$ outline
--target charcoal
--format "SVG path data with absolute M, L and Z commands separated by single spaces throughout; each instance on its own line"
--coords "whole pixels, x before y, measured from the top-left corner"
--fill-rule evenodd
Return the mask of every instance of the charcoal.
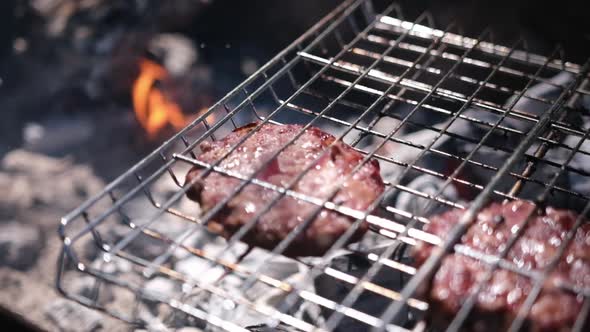
M 89 197 L 90 193 L 96 192 L 104 186 L 103 182 L 98 179 L 90 167 L 82 165 L 73 165 L 72 161 L 66 158 L 53 158 L 40 154 L 18 149 L 12 151 L 2 158 L 0 174 L 0 192 L 4 192 L 0 200 L 0 206 L 5 205 L 24 209 L 39 206 L 48 206 L 65 211 L 75 208 L 79 202 Z
M 101 327 L 103 318 L 100 313 L 87 308 L 75 302 L 64 299 L 59 299 L 45 307 L 46 314 L 57 326 L 61 332 L 79 332 L 96 331 Z
M 314 281 L 315 288 L 318 295 L 336 302 L 340 304 L 356 284 L 352 285 L 341 281 L 337 281 L 332 277 L 325 274 L 320 274 Z M 333 259 L 330 263 L 330 267 L 356 277 L 360 278 L 365 275 L 374 263 L 358 254 L 347 254 Z M 365 290 L 353 304 L 352 308 L 371 315 L 378 317 L 382 314 L 382 310 L 393 300 Z M 380 286 L 393 290 L 401 290 L 408 277 L 395 270 L 384 267 L 370 281 Z M 361 322 L 347 316 L 343 316 L 335 331 L 359 331 L 368 329 L 366 323 Z M 411 311 L 407 311 L 398 322 L 394 322 L 401 326 L 408 326 L 413 323 Z M 322 306 L 322 314 L 327 319 L 334 312 Z M 396 250 L 395 256 L 399 255 L 403 250 L 400 246 L 400 251 Z M 392 257 L 398 261 L 401 257 Z
M 0 223 L 0 265 L 9 266 L 21 270 L 25 270 L 34 265 L 44 245 L 44 241 L 41 232 L 36 227 L 19 223 L 14 221 L 6 223 Z
M 564 90 L 556 86 L 543 83 L 535 85 L 528 89 L 526 95 L 544 99 L 551 101 L 556 100 L 563 91 Z M 522 97 L 514 104 L 514 109 L 539 116 L 551 107 L 551 105 L 530 98 Z M 573 80 L 574 75 L 568 72 L 562 72 L 547 80 L 551 83 L 562 86 L 567 86 Z M 515 96 L 507 100 L 506 105 L 511 105 L 516 97 Z M 532 126 L 532 122 L 524 122 L 512 119 L 511 122 L 528 123 Z M 520 127 L 519 129 L 526 131 L 528 127 Z
M 68 281 L 68 289 L 71 289 L 74 293 L 79 295 L 88 299 L 93 299 L 98 295 L 98 303 L 105 304 L 112 302 L 115 298 L 111 287 L 100 287 L 96 288 L 98 283 L 99 286 L 101 283 L 101 281 L 93 277 L 89 276 L 83 276 L 85 277 L 74 278 Z
M 510 153 L 502 150 L 507 147 L 512 149 L 520 143 L 522 136 L 502 129 L 496 129 L 490 135 L 482 146 L 472 154 L 471 160 L 490 166 L 500 168 Z M 481 140 L 490 130 L 489 126 L 459 119 L 452 123 L 448 131 L 460 136 L 470 138 L 477 142 Z M 466 157 L 475 150 L 477 143 L 470 142 L 452 137 L 444 136 L 437 141 L 438 148 L 455 155 Z M 488 182 L 491 176 L 491 171 L 476 165 L 467 164 L 462 171 L 463 176 L 468 177 L 470 182 L 478 184 L 484 184 Z M 539 116 L 548 110 L 549 106 L 533 99 L 523 97 L 516 102 L 513 108 Z M 562 89 L 543 83 L 532 86 L 527 92 L 527 95 L 552 100 L 558 97 Z M 473 118 L 492 125 L 500 120 L 501 115 L 478 108 L 470 108 L 462 113 L 466 117 Z M 532 128 L 533 122 L 527 121 L 508 116 L 501 121 L 501 126 L 517 130 L 526 134 Z M 542 163 L 537 163 L 534 178 L 546 183 L 550 181 L 557 169 Z M 535 200 L 540 193 L 539 185 L 524 185 L 518 197 Z M 567 155 L 565 149 L 551 149 L 548 153 L 546 159 L 559 163 L 565 162 Z M 555 192 L 551 199 L 553 205 L 560 207 L 568 207 L 570 203 L 567 195 Z M 566 86 L 574 78 L 568 73 L 561 73 L 548 80 L 554 83 Z M 516 181 L 514 177 L 507 177 L 496 189 L 507 193 Z M 555 185 L 566 188 L 576 182 L 569 179 L 572 175 L 567 174 L 559 177 Z M 528 159 L 522 158 L 512 170 L 519 174 L 526 168 Z M 532 154 L 539 146 L 538 141 L 527 153 Z M 510 106 L 513 102 L 513 98 L 507 101 L 505 107 Z M 431 169 L 431 163 L 427 163 L 427 168 Z M 588 106 L 580 103 L 579 107 Z M 573 121 L 570 116 L 566 121 Z M 569 143 L 570 147 L 576 143 Z M 577 183 L 581 179 L 576 177 Z M 583 182 L 587 182 L 584 178 Z
M 590 191 L 590 182 L 584 173 L 589 174 L 590 172 L 590 155 L 579 152 L 576 153 L 568 165 L 572 168 L 581 172 L 577 172 L 573 170 L 567 170 L 564 174 L 567 178 L 567 184 L 565 187 L 575 192 L 588 194 Z M 585 203 L 583 200 L 579 199 L 572 200 L 571 195 L 567 195 L 569 199 L 567 200 L 568 204 L 566 207 L 580 211 L 582 210 Z M 569 146 L 574 147 L 579 143 L 580 137 L 569 136 L 563 142 Z M 590 141 L 585 141 L 580 145 L 580 150 L 590 152 Z M 566 197 L 566 193 L 561 195 Z M 556 195 L 555 191 L 552 195 Z M 567 153 L 571 153 L 569 150 Z
M 146 282 L 144 287 L 145 291 L 149 293 L 149 294 L 153 293 L 158 296 L 162 296 L 164 299 L 168 298 L 172 298 L 177 291 L 176 286 L 173 281 L 167 278 L 163 277 L 156 277 Z
M 244 279 L 232 274 L 226 274 L 226 270 L 220 266 L 211 265 L 209 261 L 198 257 L 187 257 L 175 263 L 175 270 L 204 284 L 210 284 L 214 282 L 220 287 L 227 290 L 228 294 L 242 294 L 250 300 L 256 303 L 263 303 L 269 305 L 274 305 L 282 301 L 287 294 L 283 291 L 262 283 L 256 283 L 250 287 L 243 293 L 240 287 L 244 285 Z M 249 326 L 263 322 L 265 317 L 253 311 L 249 307 L 238 304 L 224 297 L 204 291 L 196 286 L 192 293 L 184 298 L 185 303 L 192 305 L 220 318 L 229 320 L 241 326 Z M 294 278 L 302 275 L 300 264 L 292 260 L 279 257 L 271 260 L 260 266 L 269 255 L 263 250 L 254 248 L 239 264 L 248 271 L 259 271 L 266 276 L 290 283 L 296 282 Z M 224 254 L 224 260 L 235 262 L 243 252 L 243 250 L 230 250 Z M 217 254 L 222 247 L 216 249 L 219 245 L 214 243 L 207 244 L 205 250 L 212 255 Z M 175 324 L 181 323 L 184 316 L 180 315 L 174 319 Z
M 184 328 L 189 329 L 196 329 L 196 331 L 206 331 L 208 323 L 207 322 L 196 317 L 177 310 L 176 310 L 171 314 L 166 317 L 165 322 L 172 327 L 181 327 L 177 330 L 180 331 Z M 159 308 L 160 316 L 162 316 L 163 309 Z M 169 311 L 173 309 L 166 305 Z
M 206 322 L 195 317 L 173 308 L 167 303 L 161 303 L 154 308 L 153 312 L 155 316 L 157 316 L 159 320 L 163 322 L 167 327 L 173 331 L 200 332 L 204 332 L 207 325 Z
M 205 332 L 203 331 L 205 330 L 194 327 L 182 327 L 171 331 L 182 332 Z M 135 332 L 157 332 L 152 326 L 151 330 L 149 326 L 148 329 L 139 329 L 133 331 Z
M 425 174 L 416 178 L 406 186 L 411 189 L 430 195 L 436 195 L 442 189 L 441 194 L 436 197 L 452 202 L 459 202 L 459 195 L 452 182 L 443 189 L 444 179 Z M 449 206 L 441 203 L 431 202 L 433 199 L 420 197 L 408 192 L 400 192 L 397 198 L 395 207 L 400 210 L 409 212 L 413 214 L 427 217 L 423 214 L 428 203 L 431 208 L 427 211 L 429 215 L 443 212 L 449 208 Z
M 180 261 L 175 264 L 175 270 L 180 273 L 190 278 L 194 278 L 206 283 L 215 281 L 224 274 L 225 270 L 221 267 L 217 266 L 211 267 L 210 263 L 204 259 L 197 257 L 189 257 Z
M 138 233 L 124 250 L 143 259 L 152 260 L 164 253 L 168 246 L 165 242 L 154 238 L 142 232 Z M 116 225 L 108 230 L 108 239 L 115 243 L 117 243 L 131 234 L 134 230 L 124 225 Z
M 294 328 L 287 325 L 281 324 L 276 325 L 278 326 L 272 326 L 265 324 L 261 324 L 259 325 L 255 325 L 246 327 L 246 329 L 252 332 L 293 332 L 298 331 L 298 330 Z
M 147 309 L 143 308 L 143 310 L 140 309 L 138 316 L 141 321 L 146 325 L 146 330 L 149 332 L 169 332 L 173 329 L 168 328 L 164 322 L 159 318 L 155 316 Z
M 243 266 L 252 270 L 259 270 L 266 275 L 281 280 L 285 279 L 299 272 L 300 270 L 300 264 L 294 260 L 281 257 L 272 258 L 260 267 L 261 261 L 269 256 L 262 250 L 254 248 L 242 261 Z
M 399 137 L 400 139 L 411 143 L 419 147 L 410 146 L 406 144 L 398 144 L 388 151 L 395 160 L 404 163 L 410 163 L 414 161 L 423 150 L 423 148 L 429 145 L 436 137 L 439 133 L 435 131 L 427 129 L 412 132 Z M 447 170 L 447 166 L 437 160 L 430 153 L 424 154 L 420 160 L 420 161 L 426 167 L 437 172 L 444 172 Z M 448 143 L 448 139 L 443 135 L 442 137 L 438 138 L 431 148 L 434 149 L 444 149 L 443 147 Z M 382 163 L 383 169 L 382 173 L 384 178 L 390 180 L 394 178 L 397 174 L 396 172 L 392 172 L 386 168 L 388 166 Z
M 195 327 L 183 327 L 176 330 L 178 332 L 202 332 L 204 331 Z
M 130 272 L 132 268 L 132 263 L 125 259 L 116 256 L 111 258 L 109 262 L 105 262 L 101 255 L 92 262 L 91 267 L 101 271 L 101 272 L 109 274 L 117 274 Z
M 231 321 L 240 326 L 247 326 L 257 324 L 266 320 L 267 316 L 251 309 L 250 307 L 239 304 L 225 297 L 197 290 L 197 294 L 190 299 L 189 303 L 209 314 L 216 316 L 223 320 Z M 239 287 L 243 284 L 241 279 L 233 275 L 228 275 L 220 282 L 216 284 L 226 291 L 230 296 L 235 295 L 239 296 L 240 292 Z

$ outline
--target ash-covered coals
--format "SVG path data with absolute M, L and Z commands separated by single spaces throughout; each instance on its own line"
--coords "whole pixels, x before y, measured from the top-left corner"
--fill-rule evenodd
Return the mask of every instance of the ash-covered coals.
M 7 222 L 0 220 L 0 266 L 8 266 L 20 270 L 26 270 L 33 266 L 40 255 L 40 252 L 44 246 L 44 240 L 41 231 L 34 225 L 27 225 L 15 221 Z
M 245 300 L 260 308 L 277 306 L 290 294 L 279 288 L 260 281 L 253 284 L 246 284 L 250 273 L 260 273 L 262 280 L 274 280 L 294 285 L 303 279 L 309 269 L 304 265 L 294 260 L 282 257 L 272 257 L 262 249 L 253 249 L 240 261 L 240 257 L 248 248 L 241 243 L 227 251 L 223 238 L 217 237 L 211 239 L 202 249 L 211 255 L 221 255 L 223 261 L 234 262 L 240 266 L 239 271 L 249 271 L 246 274 L 230 270 L 203 258 L 191 256 L 182 259 L 174 263 L 174 268 L 189 279 L 182 290 L 169 293 L 170 295 L 181 294 L 184 303 L 241 327 L 254 326 L 268 322 L 269 318 L 266 314 L 253 310 L 251 306 L 243 304 L 240 300 Z M 305 310 L 296 305 L 287 312 L 301 320 L 305 315 Z M 220 290 L 218 292 L 208 292 L 209 287 Z M 312 291 L 314 289 L 304 286 L 299 286 Z M 177 323 L 188 324 L 189 316 L 186 321 Z M 205 326 L 210 326 L 205 322 L 199 322 Z
M 331 259 L 328 268 L 344 274 L 349 278 L 360 280 L 365 277 L 375 262 L 367 257 L 381 254 L 384 248 L 391 249 L 390 246 L 396 246 L 390 259 L 406 264 L 410 264 L 411 259 L 408 255 L 404 244 L 389 242 L 383 246 L 361 252 L 344 253 Z M 329 273 L 325 271 L 314 280 L 316 294 L 335 303 L 342 303 L 348 297 L 357 284 L 338 279 L 338 273 Z M 384 308 L 391 304 L 392 299 L 374 290 L 368 288 L 363 290 L 355 301 L 350 304 L 351 309 L 379 318 Z M 400 291 L 409 279 L 410 275 L 389 267 L 383 267 L 368 281 L 378 289 L 381 288 L 393 291 Z M 368 323 L 357 317 L 354 318 L 343 314 L 336 327 L 336 331 L 361 331 L 369 328 Z M 414 309 L 405 309 L 399 319 L 389 323 L 410 329 L 416 324 L 416 319 L 420 313 Z M 323 320 L 327 320 L 337 313 L 329 308 L 320 305 Z
M 523 97 L 517 100 L 515 95 L 507 100 L 503 106 L 509 113 L 489 107 L 472 106 L 462 111 L 455 120 L 438 116 L 427 117 L 436 113 L 427 109 L 420 109 L 409 120 L 416 125 L 406 125 L 394 136 L 398 142 L 387 142 L 379 152 L 396 162 L 381 162 L 383 179 L 404 186 L 387 197 L 386 204 L 411 213 L 420 211 L 419 215 L 426 217 L 457 206 L 465 206 L 488 184 L 536 122 L 535 118 L 549 111 L 553 102 L 563 93 L 564 89 L 574 78 L 571 73 L 563 72 L 542 83 L 531 86 Z M 536 139 L 526 153 L 494 189 L 496 193 L 508 194 L 520 177 L 516 176 L 526 169 L 530 162 L 534 163 L 534 172 L 524 180 L 518 194 L 519 198 L 535 200 L 553 179 L 557 177 L 548 199 L 553 206 L 581 211 L 585 202 L 582 196 L 587 194 L 590 187 L 590 170 L 587 166 L 590 154 L 590 145 L 585 140 L 577 150 L 582 136 L 555 129 L 558 133 L 549 139 L 560 143 L 550 143 L 546 140 Z M 590 124 L 582 109 L 590 110 L 590 97 L 577 98 L 575 105 L 569 105 L 562 122 L 572 128 L 583 132 Z M 408 113 L 408 105 L 402 105 L 390 111 L 400 117 Z M 541 158 L 533 157 L 544 142 L 549 149 Z M 371 150 L 379 144 L 377 140 L 363 149 Z M 401 177 L 408 163 L 413 166 Z M 572 153 L 571 160 L 562 171 L 561 165 L 566 164 Z M 503 199 L 494 195 L 494 199 Z
M 89 331 L 94 331 L 100 329 L 102 317 L 100 313 L 88 308 L 82 307 L 79 304 L 66 299 L 60 299 L 48 305 L 45 309 L 48 318 L 52 320 L 58 327 L 60 331 L 68 332 Z

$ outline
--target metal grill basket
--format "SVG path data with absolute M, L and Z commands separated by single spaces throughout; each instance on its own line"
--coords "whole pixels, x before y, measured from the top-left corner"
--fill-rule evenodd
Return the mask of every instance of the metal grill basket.
M 588 169 L 578 162 L 590 154 L 585 123 L 588 115 L 579 105 L 590 96 L 587 86 L 589 65 L 565 62 L 559 48 L 545 57 L 529 53 L 521 40 L 508 47 L 495 44 L 488 30 L 476 38 L 463 37 L 454 25 L 438 29 L 428 12 L 407 21 L 398 5 L 368 0 L 347 0 L 205 113 L 61 221 L 59 232 L 64 241 L 57 279 L 58 290 L 71 299 L 129 322 L 134 328 L 174 328 L 193 326 L 205 329 L 236 331 L 288 330 L 361 330 L 418 331 L 438 328 L 425 322 L 431 304 L 418 298 L 415 291 L 428 280 L 446 254 L 454 251 L 484 261 L 492 271 L 507 269 L 532 279 L 537 291 L 530 294 L 521 311 L 526 316 L 547 275 L 520 269 L 505 259 L 466 252 L 457 245 L 473 216 L 490 201 L 526 199 L 538 204 L 548 203 L 579 210 L 581 216 L 588 212 L 590 193 L 575 184 L 590 180 Z M 200 142 L 219 140 L 237 127 L 252 123 L 295 123 L 322 128 L 362 153 L 366 160 L 379 160 L 387 191 L 366 211 L 346 210 L 333 202 L 295 192 L 291 187 L 281 187 L 198 160 Z M 324 257 L 291 259 L 280 255 L 296 234 L 292 234 L 273 250 L 249 249 L 235 237 L 227 241 L 206 228 L 214 211 L 199 211 L 198 205 L 185 197 L 184 175 L 193 165 L 240 180 L 241 186 L 262 186 L 276 193 L 277 200 L 286 195 L 316 205 L 318 209 L 334 210 L 371 225 L 371 230 L 360 243 L 347 245 L 345 234 Z M 465 209 L 464 219 L 443 239 L 420 230 L 431 214 L 450 208 Z M 419 268 L 414 267 L 407 251 L 422 240 L 442 248 Z M 585 299 L 574 330 L 582 331 L 590 309 L 589 289 L 563 288 Z M 70 288 L 73 279 L 90 278 L 94 288 L 82 293 Z M 460 330 L 465 316 L 457 317 L 449 329 Z M 517 330 L 524 322 L 517 317 L 511 328 Z M 472 300 L 466 300 L 462 312 L 469 313 Z

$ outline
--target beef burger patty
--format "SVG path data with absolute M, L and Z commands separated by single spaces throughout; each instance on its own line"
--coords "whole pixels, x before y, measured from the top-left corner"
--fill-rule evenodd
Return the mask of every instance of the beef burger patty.
M 351 176 L 353 169 L 362 162 L 363 155 L 341 141 L 335 142 L 335 137 L 314 127 L 309 128 L 275 158 L 270 158 L 302 130 L 301 125 L 283 125 L 265 124 L 219 164 L 225 170 L 249 177 L 265 165 L 256 175 L 258 179 L 284 188 L 308 166 L 314 165 L 297 183 L 292 190 L 305 195 L 325 200 L 335 188 L 341 188 L 332 201 L 347 208 L 363 211 L 385 190 L 377 160 L 370 160 Z M 241 240 L 247 244 L 271 250 L 317 209 L 316 205 L 284 195 Z M 243 190 L 229 201 L 212 219 L 208 226 L 211 230 L 229 238 L 276 197 L 279 193 L 255 184 L 248 184 Z M 323 209 L 312 222 L 291 244 L 283 254 L 290 256 L 322 256 L 333 243 L 349 229 L 354 219 L 334 211 Z M 220 173 L 212 172 L 203 179 L 196 180 L 187 193 L 189 198 L 200 203 L 203 210 L 209 210 L 231 195 L 241 180 Z M 254 130 L 257 124 L 253 123 L 239 128 L 224 138 L 214 142 L 204 142 L 200 144 L 201 153 L 196 159 L 211 164 L 220 159 L 245 135 Z M 354 232 L 349 241 L 358 241 L 369 228 L 364 221 Z M 187 173 L 186 182 L 190 183 L 201 174 L 203 168 L 195 167 Z M 321 153 L 327 149 L 327 153 L 317 160 Z
M 505 204 L 493 203 L 482 210 L 461 240 L 462 244 L 480 253 L 496 256 L 505 249 L 509 239 L 532 211 L 532 216 L 522 236 L 509 251 L 506 259 L 520 269 L 531 271 L 541 271 L 557 256 L 559 247 L 565 239 L 567 233 L 574 226 L 577 216 L 574 212 L 549 207 L 538 209 L 531 203 L 518 200 Z M 590 224 L 584 223 L 576 232 L 572 241 L 549 276 L 527 317 L 525 331 L 570 331 L 581 308 L 583 299 L 556 286 L 564 283 L 587 289 L 590 285 Z M 525 276 L 499 268 L 483 287 L 464 326 L 466 331 L 500 331 L 508 329 L 533 287 L 534 282 Z M 451 253 L 444 258 L 429 287 L 423 294 L 431 304 L 430 314 L 435 326 L 445 326 L 457 313 L 473 289 L 480 284 L 488 268 L 486 264 L 458 253 Z M 455 209 L 431 218 L 424 230 L 443 239 L 463 215 L 463 210 Z M 412 252 L 418 267 L 432 254 L 434 246 L 421 241 Z

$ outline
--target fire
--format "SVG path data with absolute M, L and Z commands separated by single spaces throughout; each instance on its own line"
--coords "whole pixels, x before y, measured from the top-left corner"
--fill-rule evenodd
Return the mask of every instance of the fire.
M 143 59 L 140 64 L 140 74 L 134 83 L 132 92 L 134 109 L 137 120 L 146 131 L 150 139 L 154 139 L 158 133 L 168 126 L 172 126 L 174 129 L 179 130 L 189 123 L 192 119 L 185 115 L 177 104 L 167 99 L 165 95 L 155 85 L 158 81 L 168 77 L 168 73 L 163 67 L 156 63 L 147 59 Z

